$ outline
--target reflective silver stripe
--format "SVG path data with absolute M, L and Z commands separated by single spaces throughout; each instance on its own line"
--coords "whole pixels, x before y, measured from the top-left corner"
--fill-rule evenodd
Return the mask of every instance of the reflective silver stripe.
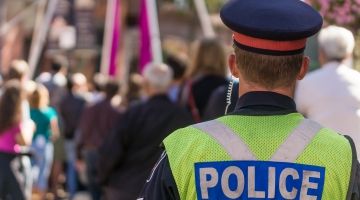
M 153 168 L 150 176 L 146 181 L 146 183 L 150 182 L 153 177 L 154 174 L 160 164 L 167 155 L 165 151 L 161 154 L 161 155 L 160 159 L 159 159 Z
M 220 122 L 216 120 L 211 120 L 213 121 L 209 121 L 193 125 L 193 127 L 202 131 L 208 134 L 214 138 L 218 143 L 222 145 L 224 149 L 225 149 L 232 159 L 237 160 L 257 160 L 253 153 L 252 153 L 248 147 L 242 140 L 239 135 L 235 133 L 228 127 Z
M 193 127 L 198 129 L 208 134 L 214 138 L 225 150 L 234 160 L 257 160 L 256 156 L 252 153 L 248 146 L 244 143 L 238 134 L 234 133 L 230 128 L 218 121 L 214 120 L 205 122 L 193 125 Z M 316 135 L 320 131 L 322 127 L 318 123 L 308 119 L 304 119 L 299 126 L 295 128 L 282 145 L 278 149 L 275 153 L 270 160 L 273 161 L 290 162 L 294 162 L 301 154 Z
M 294 129 L 294 130 L 288 137 L 285 141 L 278 149 L 272 157 L 271 161 L 293 162 L 297 161 L 296 160 L 301 154 L 316 135 L 321 129 L 322 127 L 318 123 L 308 119 L 304 119 L 297 128 Z

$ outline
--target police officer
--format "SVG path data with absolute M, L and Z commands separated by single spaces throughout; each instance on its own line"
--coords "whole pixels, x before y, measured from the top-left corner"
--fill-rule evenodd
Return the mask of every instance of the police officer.
M 359 186 L 360 176 L 359 165 L 352 140 L 305 118 L 297 112 L 293 97 L 296 81 L 305 77 L 310 59 L 303 54 L 306 43 L 306 38 L 317 33 L 322 26 L 322 17 L 312 8 L 300 0 L 229 0 L 221 11 L 221 19 L 233 31 L 234 53 L 229 58 L 229 64 L 232 75 L 239 79 L 239 98 L 234 112 L 221 118 L 187 127 L 176 131 L 166 138 L 163 143 L 166 151 L 162 156 L 148 180 L 139 199 L 181 199 L 185 200 L 200 199 L 321 199 L 330 200 L 359 199 Z

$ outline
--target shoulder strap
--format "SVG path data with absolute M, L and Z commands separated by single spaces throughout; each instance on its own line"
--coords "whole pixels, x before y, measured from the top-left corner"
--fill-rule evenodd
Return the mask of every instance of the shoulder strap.
M 346 200 L 357 199 L 359 199 L 360 197 L 360 166 L 359 162 L 357 158 L 357 154 L 354 142 L 353 142 L 352 138 L 346 135 L 343 136 L 349 141 L 352 151 L 352 166 L 351 173 L 347 195 Z
M 295 161 L 301 154 L 316 135 L 321 129 L 322 127 L 318 123 L 308 119 L 304 119 L 293 131 L 288 137 L 285 141 L 278 149 L 272 157 L 271 161 L 291 162 L 295 162 Z
M 193 125 L 193 127 L 200 130 L 205 133 L 206 133 L 214 138 L 227 152 L 231 157 L 232 159 L 237 160 L 257 160 L 257 159 L 247 146 L 237 134 L 228 127 L 220 122 L 216 120 L 211 120 L 213 121 L 209 121 Z
M 256 156 L 252 153 L 248 146 L 244 143 L 240 136 L 233 131 L 228 127 L 220 122 L 215 120 L 205 122 L 193 125 L 194 128 L 198 129 L 214 138 L 226 151 L 230 155 L 232 159 L 237 160 L 257 160 Z M 295 128 L 282 145 L 278 149 L 272 157 L 270 161 L 294 162 L 300 155 L 316 135 L 320 131 L 322 127 L 317 123 L 313 121 L 308 119 L 304 119 L 299 126 Z

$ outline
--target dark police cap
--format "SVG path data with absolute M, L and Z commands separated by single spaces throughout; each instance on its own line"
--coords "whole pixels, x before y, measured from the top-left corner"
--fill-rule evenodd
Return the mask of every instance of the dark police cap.
M 299 0 L 230 0 L 222 7 L 220 14 L 222 20 L 233 32 L 234 43 L 240 48 L 249 51 L 262 54 L 275 55 L 292 55 L 304 52 L 306 42 L 306 38 L 315 34 L 321 29 L 323 21 L 319 13 L 307 4 Z

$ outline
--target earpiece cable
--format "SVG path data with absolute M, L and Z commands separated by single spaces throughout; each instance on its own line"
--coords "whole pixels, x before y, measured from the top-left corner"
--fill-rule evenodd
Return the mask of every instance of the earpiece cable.
M 226 99 L 226 102 L 225 115 L 228 113 L 228 109 L 231 104 L 231 99 L 232 93 L 234 82 L 234 80 L 232 76 L 231 77 L 228 87 Z

